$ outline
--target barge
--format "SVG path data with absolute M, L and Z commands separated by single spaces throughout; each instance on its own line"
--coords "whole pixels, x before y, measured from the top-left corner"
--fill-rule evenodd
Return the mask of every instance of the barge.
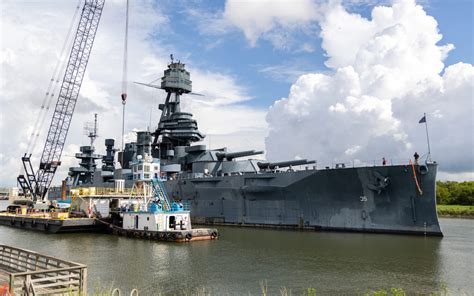
M 40 231 L 50 233 L 85 232 L 92 232 L 103 231 L 106 229 L 102 223 L 98 223 L 95 218 L 63 218 L 55 217 L 51 213 L 39 214 L 21 214 L 2 212 L 0 215 L 0 225 L 8 226 L 17 228 Z

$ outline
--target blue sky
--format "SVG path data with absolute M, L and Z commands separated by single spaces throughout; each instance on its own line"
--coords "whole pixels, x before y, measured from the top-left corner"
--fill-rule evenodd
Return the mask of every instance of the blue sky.
M 235 78 L 237 82 L 248 90 L 248 95 L 255 98 L 247 103 L 257 107 L 268 107 L 277 99 L 287 96 L 291 85 L 300 74 L 312 72 L 323 72 L 328 70 L 324 64 L 326 60 L 325 54 L 321 47 L 321 38 L 318 37 L 319 28 L 316 24 L 310 33 L 293 32 L 291 37 L 295 43 L 309 43 L 315 51 L 305 52 L 295 48 L 283 49 L 275 48 L 271 42 L 263 39 L 258 40 L 256 46 L 251 46 L 241 30 L 232 30 L 221 35 L 207 35 L 200 32 L 195 16 L 188 13 L 189 9 L 209 13 L 218 13 L 224 10 L 225 1 L 158 1 L 155 6 L 165 14 L 169 15 L 171 27 L 167 35 L 160 30 L 154 38 L 159 39 L 165 43 L 172 44 L 178 51 L 175 56 L 183 59 L 189 57 L 195 67 L 228 74 Z M 473 63 L 473 1 L 469 0 L 429 0 L 420 2 L 427 12 L 436 19 L 443 38 L 440 43 L 451 43 L 455 45 L 455 49 L 450 52 L 444 64 L 448 65 L 460 62 Z M 361 1 L 362 3 L 345 5 L 348 11 L 358 13 L 365 17 L 370 18 L 370 12 L 378 2 L 386 4 L 388 1 Z M 279 69 L 294 70 L 294 76 L 276 73 Z
M 474 1 L 468 0 L 456 0 L 452 1 L 440 0 L 430 0 L 425 7 L 426 11 L 431 15 L 437 19 L 440 31 L 443 35 L 443 42 L 454 44 L 456 48 L 451 52 L 446 60 L 446 64 L 452 64 L 463 61 L 472 64 L 474 60 L 473 36 L 474 20 L 473 16 L 474 12 Z
M 275 78 L 271 73 L 261 71 L 265 68 L 276 66 L 282 67 L 288 65 L 298 69 L 299 73 L 325 70 L 323 53 L 320 47 L 320 41 L 315 34 L 313 40 L 309 40 L 316 50 L 310 53 L 291 50 L 276 49 L 270 42 L 261 41 L 254 47 L 250 46 L 244 35 L 239 30 L 233 30 L 221 36 L 205 35 L 201 33 L 196 25 L 196 19 L 188 14 L 186 10 L 190 5 L 181 1 L 169 1 L 160 9 L 165 13 L 171 13 L 172 34 L 155 37 L 162 38 L 163 42 L 172 44 L 180 51 L 174 55 L 179 59 L 179 54 L 190 57 L 193 66 L 206 70 L 226 73 L 234 77 L 240 85 L 244 85 L 248 90 L 248 95 L 255 98 L 248 103 L 260 107 L 269 107 L 273 101 L 287 95 L 289 87 L 296 78 L 296 76 L 285 78 L 285 74 Z M 225 1 L 195 1 L 193 9 L 215 13 L 224 10 Z M 292 37 L 308 41 L 306 36 L 300 34 Z M 210 49 L 209 46 L 213 43 L 218 43 Z

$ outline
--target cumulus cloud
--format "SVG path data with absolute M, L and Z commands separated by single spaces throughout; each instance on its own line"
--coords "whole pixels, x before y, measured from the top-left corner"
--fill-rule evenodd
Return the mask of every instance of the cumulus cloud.
M 450 44 L 439 44 L 442 39 L 435 19 L 427 14 L 422 7 L 411 0 L 399 0 L 388 6 L 375 6 L 369 20 L 356 13 L 350 13 L 339 3 L 328 5 L 320 21 L 322 46 L 327 55 L 326 65 L 333 73 L 314 73 L 303 75 L 292 85 L 288 97 L 276 101 L 269 111 L 267 117 L 270 130 L 266 143 L 268 156 L 273 159 L 293 158 L 297 155 L 307 158 L 315 158 L 324 163 L 352 161 L 361 162 L 384 157 L 397 161 L 406 161 L 415 151 L 427 153 L 424 126 L 418 124 L 418 120 L 427 112 L 431 136 L 433 158 L 439 162 L 441 170 L 451 173 L 472 173 L 474 169 L 473 141 L 474 127 L 473 111 L 474 70 L 472 65 L 461 63 L 445 67 L 443 60 L 454 47 Z
M 199 9 L 191 8 L 186 9 L 187 14 L 192 22 L 195 22 L 200 33 L 204 35 L 217 36 L 223 36 L 235 31 L 241 31 L 249 43 L 251 47 L 256 47 L 259 39 L 263 39 L 269 42 L 277 49 L 286 51 L 303 52 L 314 52 L 314 45 L 308 42 L 301 42 L 299 37 L 302 36 L 314 35 L 316 30 L 315 22 L 320 15 L 319 4 L 312 0 L 298 0 L 292 1 L 278 0 L 243 1 L 235 0 L 226 1 L 224 9 L 213 12 L 208 12 L 207 9 Z M 218 39 L 219 43 L 211 42 L 212 47 L 219 44 L 223 41 Z
M 259 37 L 266 33 L 274 31 L 275 28 L 282 27 L 286 28 L 293 27 L 297 27 L 307 23 L 318 15 L 314 1 L 309 0 L 287 1 L 281 0 L 273 1 L 269 0 L 259 1 L 245 1 L 231 0 L 226 2 L 224 17 L 232 24 L 243 30 L 246 37 L 253 46 Z M 269 38 L 278 38 L 281 34 L 272 33 Z
M 0 66 L 1 70 L 0 89 L 0 134 L 2 138 L 0 145 L 0 186 L 10 186 L 16 183 L 15 177 L 20 167 L 20 157 L 26 150 L 37 115 L 67 31 L 71 19 L 75 11 L 75 1 L 50 1 L 44 2 L 2 1 L 1 22 Z M 88 145 L 89 141 L 83 134 L 83 123 L 93 120 L 93 114 L 98 113 L 100 138 L 96 142 L 99 154 L 104 152 L 103 142 L 105 138 L 116 138 L 116 146 L 120 146 L 122 105 L 120 100 L 122 72 L 123 38 L 125 8 L 124 1 L 107 1 L 102 17 L 63 154 L 63 164 L 55 179 L 55 183 L 66 176 L 68 166 L 77 165 L 77 160 L 73 157 L 80 145 Z M 128 139 L 133 136 L 133 130 L 145 130 L 149 125 L 153 130 L 159 119 L 158 104 L 164 101 L 164 92 L 133 84 L 132 81 L 149 82 L 161 77 L 169 59 L 169 53 L 179 53 L 179 49 L 164 41 L 173 31 L 166 13 L 151 1 L 131 2 L 130 13 L 128 84 L 128 98 L 125 125 Z M 195 92 L 205 93 L 205 97 L 183 97 L 183 105 L 186 111 L 194 112 L 200 128 L 206 134 L 208 129 L 214 134 L 212 146 L 223 145 L 219 135 L 228 134 L 230 148 L 239 147 L 241 140 L 237 138 L 236 130 L 248 130 L 249 134 L 260 134 L 259 146 L 263 147 L 265 132 L 264 110 L 243 107 L 242 103 L 252 99 L 234 77 L 216 72 L 210 73 L 194 68 L 191 61 L 174 54 L 185 62 L 191 73 Z M 56 99 L 56 95 L 42 127 L 37 147 L 33 152 L 33 163 L 36 167 Z M 240 120 L 228 121 L 230 117 L 235 118 L 240 111 Z M 204 104 L 206 112 L 200 111 Z M 252 130 L 251 123 L 258 127 Z

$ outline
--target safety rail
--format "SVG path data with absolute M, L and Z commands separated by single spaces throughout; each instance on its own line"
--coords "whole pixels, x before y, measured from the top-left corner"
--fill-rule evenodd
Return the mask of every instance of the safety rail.
M 263 173 L 279 173 L 291 171 L 300 171 L 333 169 L 354 168 L 392 166 L 410 166 L 410 159 L 390 159 L 386 157 L 385 164 L 382 157 L 381 159 L 368 161 L 364 160 L 356 160 L 345 162 L 330 162 L 326 163 L 318 162 L 311 164 L 300 165 L 289 167 L 278 168 L 273 170 L 261 170 L 253 172 L 234 172 L 225 174 L 223 176 L 244 175 L 246 176 Z M 198 173 L 182 172 L 173 177 L 179 180 L 198 179 L 203 179 L 217 177 L 222 177 L 223 175 L 211 176 L 213 175 L 206 175 L 203 173 Z M 426 161 L 423 154 L 416 164 L 436 163 L 437 162 Z
M 411 161 L 415 161 L 408 158 L 404 159 L 399 159 L 385 158 L 385 163 L 383 158 L 375 160 L 356 160 L 345 162 L 336 162 L 324 163 L 318 162 L 315 168 L 320 169 L 326 169 L 349 168 L 373 167 L 381 166 L 409 166 Z M 417 164 L 425 164 L 427 160 L 425 160 L 420 157 Z
M 182 202 L 183 210 L 186 211 L 190 211 L 191 209 L 191 205 L 189 201 L 184 201 Z
M 134 192 L 133 192 L 132 188 L 124 188 L 120 190 L 119 191 L 114 188 L 104 187 L 79 187 L 77 188 L 71 189 L 71 194 L 77 196 L 97 196 L 118 195 L 124 195 L 128 196 L 133 195 Z
M 85 265 L 52 257 L 27 250 L 4 245 L 0 245 L 0 275 L 5 275 L 8 279 L 10 295 L 55 295 L 59 294 L 76 295 L 82 295 L 87 293 L 87 268 Z

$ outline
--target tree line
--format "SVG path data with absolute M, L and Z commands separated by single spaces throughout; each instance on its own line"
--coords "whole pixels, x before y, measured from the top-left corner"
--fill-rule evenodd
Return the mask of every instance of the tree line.
M 474 205 L 474 181 L 457 182 L 453 181 L 437 181 L 436 186 L 437 191 L 436 198 L 438 204 L 447 205 Z

